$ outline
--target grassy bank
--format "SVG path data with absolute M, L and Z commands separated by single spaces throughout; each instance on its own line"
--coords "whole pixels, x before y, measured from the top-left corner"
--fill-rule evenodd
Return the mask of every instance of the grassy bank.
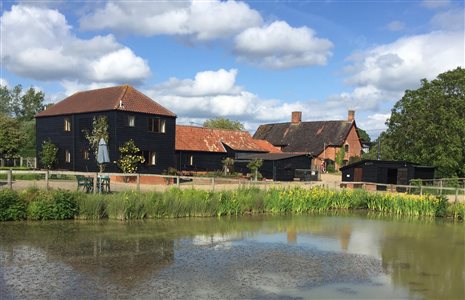
M 172 189 L 165 192 L 128 192 L 106 195 L 96 195 L 60 190 L 45 191 L 35 188 L 31 188 L 20 192 L 5 190 L 0 191 L 0 221 L 29 219 L 33 220 L 68 219 L 76 218 L 83 219 L 101 219 L 106 218 L 123 220 L 134 219 L 222 216 L 264 213 L 287 213 L 300 214 L 338 210 L 365 209 L 372 211 L 407 216 L 449 217 L 463 221 L 465 213 L 465 204 L 448 204 L 446 198 L 442 197 L 367 192 L 362 190 L 351 190 L 335 191 L 318 188 L 307 189 L 301 188 L 277 188 L 266 190 L 251 188 L 214 192 L 191 189 L 184 190 Z

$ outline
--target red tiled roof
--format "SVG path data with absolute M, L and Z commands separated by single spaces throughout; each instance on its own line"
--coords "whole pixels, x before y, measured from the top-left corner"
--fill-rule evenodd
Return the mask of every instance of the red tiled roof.
M 281 149 L 272 145 L 271 143 L 265 140 L 260 140 L 254 139 L 255 143 L 261 148 L 265 150 L 270 153 L 282 153 Z
M 269 152 L 268 151 L 259 146 L 249 133 L 245 131 L 214 129 L 200 127 L 177 125 L 176 128 L 176 137 L 175 146 L 176 150 L 189 151 L 217 152 L 222 153 L 227 152 L 223 144 L 237 151 Z
M 105 88 L 86 91 L 78 92 L 57 103 L 43 111 L 38 113 L 36 117 L 50 116 L 59 115 L 90 112 L 114 110 L 118 110 L 170 116 L 175 117 L 175 114 L 154 101 L 131 86 L 127 85 Z M 120 106 L 120 101 L 124 105 Z

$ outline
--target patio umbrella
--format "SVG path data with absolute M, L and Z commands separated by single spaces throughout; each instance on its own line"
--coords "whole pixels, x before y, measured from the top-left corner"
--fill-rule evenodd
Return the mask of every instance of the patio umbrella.
M 99 142 L 97 156 L 97 162 L 100 164 L 102 164 L 110 162 L 109 156 L 108 147 L 106 143 L 102 137 Z

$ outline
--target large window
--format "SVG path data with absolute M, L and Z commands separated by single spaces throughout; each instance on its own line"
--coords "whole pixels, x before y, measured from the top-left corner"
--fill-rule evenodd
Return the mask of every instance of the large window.
M 135 116 L 133 115 L 129 115 L 127 121 L 127 125 L 131 127 L 135 127 Z
M 165 133 L 166 121 L 158 118 L 149 118 L 148 121 L 148 130 L 154 132 L 161 133 Z
M 67 118 L 64 118 L 64 131 L 71 131 L 71 119 L 69 117 L 65 117 Z
M 70 163 L 71 161 L 71 154 L 69 150 L 65 150 L 65 161 L 66 163 Z
M 148 165 L 156 165 L 156 159 L 157 161 L 156 152 L 152 151 L 143 151 L 143 155 L 145 159 L 145 163 Z

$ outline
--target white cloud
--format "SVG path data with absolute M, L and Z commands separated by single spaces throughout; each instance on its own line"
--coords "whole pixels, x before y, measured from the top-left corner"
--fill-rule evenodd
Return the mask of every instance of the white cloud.
M 293 28 L 283 21 L 276 21 L 268 25 L 261 27 L 255 27 L 247 29 L 235 38 L 235 46 L 234 50 L 240 59 L 266 68 L 281 69 L 290 68 L 299 66 L 322 65 L 326 64 L 327 60 L 331 54 L 330 50 L 334 46 L 329 40 L 316 37 L 314 31 L 307 27 Z
M 5 68 L 18 75 L 39 80 L 77 80 L 85 82 L 100 81 L 136 82 L 145 78 L 151 73 L 147 64 L 142 58 L 138 57 L 128 48 L 116 42 L 112 35 L 94 37 L 86 40 L 77 37 L 71 32 L 72 28 L 67 22 L 65 17 L 57 10 L 31 6 L 13 5 L 10 11 L 5 11 L 1 19 L 1 30 L 3 47 L 2 56 L 2 61 Z
M 445 7 L 449 6 L 451 2 L 450 0 L 423 0 L 421 4 L 425 7 L 431 9 L 433 9 Z
M 9 87 L 9 83 L 6 79 L 2 78 L 0 78 L 0 86 L 4 86 Z
M 459 31 L 464 32 L 465 14 L 462 7 L 462 9 L 458 9 L 445 11 L 437 14 L 432 18 L 431 23 L 435 28 L 446 30 Z
M 213 1 L 193 1 L 149 2 L 110 1 L 102 8 L 89 15 L 85 16 L 80 20 L 81 28 L 85 30 L 94 30 L 109 29 L 124 33 L 133 33 L 148 36 L 163 34 L 185 36 L 198 41 L 204 41 L 232 36 L 247 28 L 261 24 L 262 19 L 259 13 L 251 8 L 244 2 L 211 0 Z
M 161 91 L 168 91 L 182 97 L 200 96 L 219 95 L 236 95 L 241 92 L 241 88 L 235 85 L 235 81 L 238 70 L 232 69 L 228 71 L 221 69 L 217 71 L 207 71 L 196 73 L 194 80 L 188 79 L 180 80 L 176 78 L 171 78 L 166 82 L 158 86 Z
M 402 38 L 392 43 L 378 46 L 353 56 L 351 59 L 354 63 L 346 69 L 351 73 L 347 80 L 348 83 L 357 87 L 373 86 L 380 90 L 396 92 L 403 91 L 408 88 L 417 88 L 422 78 L 432 79 L 441 73 L 459 66 L 464 66 L 464 39 L 463 32 L 438 32 L 440 31 L 427 34 L 407 37 Z
M 388 30 L 393 31 L 402 31 L 405 27 L 405 23 L 401 21 L 396 20 L 389 23 L 386 27 Z

